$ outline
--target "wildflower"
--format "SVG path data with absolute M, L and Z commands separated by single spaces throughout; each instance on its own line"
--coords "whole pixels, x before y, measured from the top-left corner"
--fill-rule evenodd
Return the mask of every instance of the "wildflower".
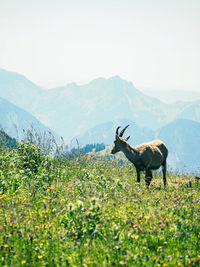
M 183 256 L 180 256 L 180 259 L 183 259 Z
M 71 246 L 69 244 L 68 249 L 71 249 Z
M 37 224 L 35 227 L 36 231 L 37 230 L 40 228 Z
M 86 243 L 82 246 L 85 248 L 88 247 L 88 243 Z
M 162 220 L 159 220 L 159 223 L 161 227 L 165 226 L 165 225 Z
M 150 260 L 149 259 L 149 256 L 147 256 L 149 255 L 145 256 L 146 261 Z
M 171 255 L 168 255 L 167 258 L 170 259 L 171 257 Z
M 144 218 L 147 220 L 150 218 L 149 215 L 145 215 Z
M 0 199 L 2 199 L 8 196 L 5 194 L 4 194 L 0 196 Z
M 178 263 L 178 267 L 182 267 L 182 263 Z
M 22 264 L 26 264 L 26 260 L 22 260 L 21 263 Z
M 76 246 L 72 246 L 74 247 L 71 249 L 75 250 L 76 248 Z
M 119 265 L 126 265 L 127 263 L 123 261 L 118 262 L 121 264 Z
M 38 255 L 38 259 L 41 259 L 43 256 L 42 255 Z
M 7 244 L 4 245 L 5 249 L 6 248 L 10 246 Z
M 167 264 L 163 264 L 163 267 L 167 267 Z

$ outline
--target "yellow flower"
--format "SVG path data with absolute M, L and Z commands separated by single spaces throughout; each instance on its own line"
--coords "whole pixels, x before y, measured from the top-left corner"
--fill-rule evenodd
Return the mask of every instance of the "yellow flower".
M 157 256 L 154 256 L 154 260 L 156 260 Z
M 148 215 L 144 216 L 145 219 L 147 220 L 151 217 Z
M 41 259 L 43 256 L 42 255 L 38 255 L 38 259 Z
M 178 267 L 182 267 L 182 263 L 178 263 Z
M 123 261 L 120 261 L 120 265 L 126 265 L 127 263 Z
M 66 258 L 70 261 L 73 259 L 71 258 L 73 257 L 69 256 Z
M 5 249 L 6 248 L 10 246 L 7 244 L 4 245 Z
M 26 264 L 26 260 L 22 260 L 21 263 L 22 264 Z
M 35 227 L 35 229 L 39 230 L 37 229 L 41 228 L 37 225 Z
M 167 264 L 163 264 L 163 267 L 167 267 Z
M 82 246 L 85 248 L 88 247 L 88 243 L 86 243 Z

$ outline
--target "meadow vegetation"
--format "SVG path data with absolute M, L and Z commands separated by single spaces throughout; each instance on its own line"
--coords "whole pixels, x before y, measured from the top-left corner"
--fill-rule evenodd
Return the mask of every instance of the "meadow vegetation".
M 19 145 L 17 149 L 0 147 L 0 266 L 121 266 L 199 266 L 200 258 L 200 193 L 199 182 L 192 177 L 168 173 L 167 178 L 168 186 L 164 190 L 162 179 L 159 172 L 155 175 L 148 191 L 143 178 L 140 185 L 136 183 L 136 175 L 133 165 L 126 163 L 122 165 L 111 159 L 106 158 L 96 159 L 90 159 L 80 154 L 70 157 L 59 156 L 54 158 L 50 158 L 34 145 L 28 143 Z

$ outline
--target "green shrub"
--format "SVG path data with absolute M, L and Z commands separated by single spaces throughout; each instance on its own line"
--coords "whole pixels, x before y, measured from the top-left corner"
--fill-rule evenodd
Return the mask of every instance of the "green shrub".
M 19 157 L 19 165 L 21 169 L 30 171 L 34 173 L 35 174 L 37 174 L 40 167 L 44 165 L 44 164 L 47 160 L 47 156 L 45 156 L 41 149 L 30 143 L 23 143 L 18 146 L 17 150 Z

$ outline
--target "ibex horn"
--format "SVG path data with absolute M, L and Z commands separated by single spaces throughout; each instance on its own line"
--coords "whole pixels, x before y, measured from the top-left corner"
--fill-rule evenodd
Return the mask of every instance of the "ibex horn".
M 122 137 L 125 131 L 128 127 L 130 125 L 128 125 L 120 132 L 119 137 Z
M 117 127 L 116 131 L 116 135 L 118 135 L 118 131 L 120 127 L 121 129 L 121 126 L 120 126 L 118 127 Z

